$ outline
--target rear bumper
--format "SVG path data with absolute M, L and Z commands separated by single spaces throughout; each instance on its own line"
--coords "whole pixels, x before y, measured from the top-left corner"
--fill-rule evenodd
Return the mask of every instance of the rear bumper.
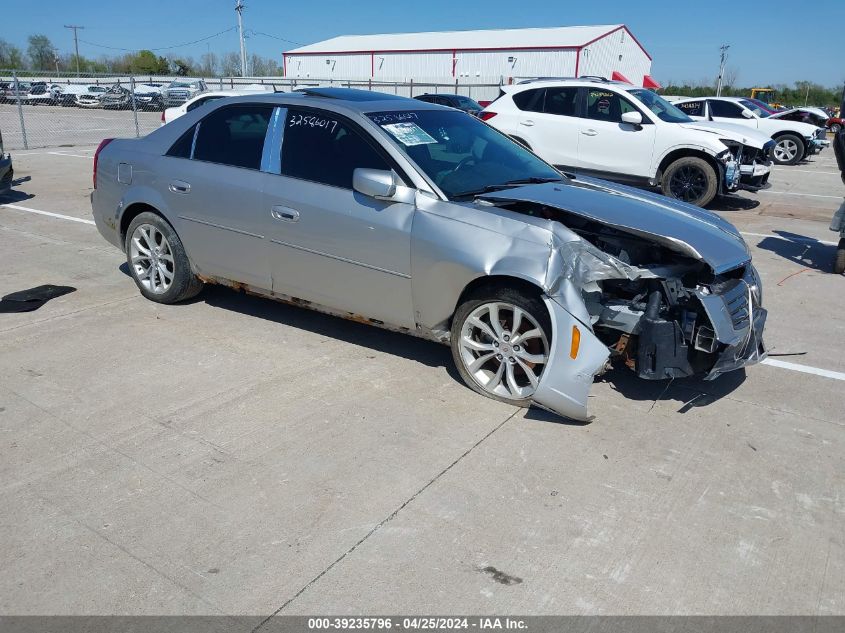
M 0 155 L 0 194 L 4 194 L 11 190 L 14 173 L 11 156 L 10 154 Z

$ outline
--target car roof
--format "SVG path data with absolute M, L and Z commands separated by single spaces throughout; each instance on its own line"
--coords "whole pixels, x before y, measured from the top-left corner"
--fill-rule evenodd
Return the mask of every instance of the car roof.
M 307 88 L 291 92 L 264 93 L 256 90 L 255 94 L 242 94 L 231 98 L 231 102 L 252 102 L 298 105 L 312 105 L 350 114 L 362 114 L 367 112 L 414 110 L 451 110 L 450 108 L 419 100 L 381 92 L 343 88 Z
M 538 87 L 545 87 L 565 85 L 584 86 L 584 87 L 595 86 L 612 86 L 619 89 L 626 90 L 638 89 L 640 87 L 623 81 L 611 80 L 599 77 L 586 76 L 584 77 L 544 77 L 520 81 L 516 84 L 500 86 L 506 92 L 511 92 Z

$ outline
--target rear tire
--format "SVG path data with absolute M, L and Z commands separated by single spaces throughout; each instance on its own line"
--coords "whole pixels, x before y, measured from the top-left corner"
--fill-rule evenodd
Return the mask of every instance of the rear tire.
M 142 212 L 132 220 L 126 232 L 125 249 L 130 273 L 143 296 L 152 301 L 165 304 L 172 304 L 192 298 L 202 290 L 204 285 L 192 272 L 189 260 L 180 239 L 171 225 L 160 216 L 151 212 Z
M 839 242 L 834 260 L 833 268 L 833 272 L 837 274 L 841 274 L 845 273 L 845 238 L 841 238 Z
M 841 125 L 837 123 L 835 123 L 829 128 L 830 132 L 834 134 L 838 134 L 839 133 L 841 129 Z
M 468 297 L 458 308 L 454 315 L 451 331 L 451 345 L 453 360 L 458 371 L 467 386 L 481 394 L 514 406 L 525 407 L 530 405 L 537 386 L 548 361 L 551 342 L 551 320 L 545 305 L 539 298 L 513 288 L 482 288 Z
M 776 144 L 772 151 L 772 158 L 775 163 L 781 165 L 795 165 L 803 159 L 807 150 L 803 139 L 794 134 L 784 134 L 776 138 Z
M 706 160 L 696 157 L 683 157 L 672 162 L 664 171 L 661 181 L 661 190 L 664 195 L 697 206 L 702 207 L 710 203 L 718 193 L 718 179 L 716 171 Z

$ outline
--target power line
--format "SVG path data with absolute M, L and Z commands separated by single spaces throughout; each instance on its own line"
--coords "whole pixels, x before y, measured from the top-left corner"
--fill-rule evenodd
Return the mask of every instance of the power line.
M 134 52 L 140 50 L 161 51 L 188 46 L 212 39 L 219 36 L 237 29 L 236 25 L 216 33 L 193 41 L 167 46 L 151 48 L 147 47 L 143 48 L 127 48 L 105 45 L 91 42 L 84 40 L 78 40 L 90 46 L 112 50 L 116 50 L 128 52 Z
M 270 34 L 262 32 L 257 31 L 250 29 L 247 33 L 254 35 L 258 35 L 267 37 L 289 43 L 299 45 L 305 45 L 304 43 L 295 41 Z

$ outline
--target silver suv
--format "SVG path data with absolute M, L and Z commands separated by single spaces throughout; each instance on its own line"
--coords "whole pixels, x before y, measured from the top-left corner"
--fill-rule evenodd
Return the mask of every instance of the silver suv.
M 570 178 L 473 116 L 450 108 L 380 93 L 326 88 L 291 94 L 260 94 L 221 99 L 190 112 L 141 139 L 104 141 L 95 153 L 92 204 L 97 228 L 108 241 L 125 251 L 129 268 L 141 293 L 150 300 L 169 304 L 197 295 L 205 283 L 217 283 L 332 314 L 449 344 L 459 373 L 473 390 L 514 405 L 538 404 L 570 418 L 585 419 L 589 386 L 611 358 L 633 369 L 643 379 L 664 379 L 698 374 L 711 378 L 764 358 L 762 290 L 748 250 L 736 229 L 717 215 L 677 201 L 594 180 Z
M 200 93 L 208 91 L 208 87 L 204 81 L 200 79 L 178 79 L 173 81 L 162 91 L 164 104 L 164 107 L 173 107 L 178 106 L 195 97 Z

